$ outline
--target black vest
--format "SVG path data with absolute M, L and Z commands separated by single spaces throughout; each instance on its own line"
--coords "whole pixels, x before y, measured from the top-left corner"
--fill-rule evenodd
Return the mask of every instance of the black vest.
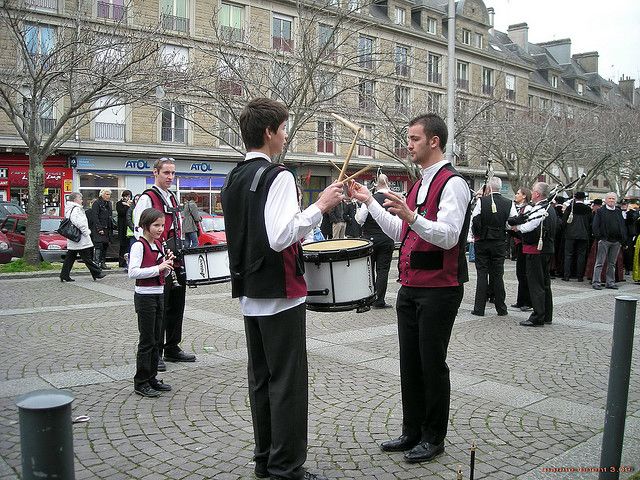
M 372 241 L 375 244 L 386 244 L 384 243 L 394 244 L 393 240 L 385 234 L 377 222 L 373 218 L 371 214 L 369 213 L 362 227 L 362 237 Z M 376 192 L 373 196 L 374 201 L 382 205 L 386 197 L 380 192 Z
M 551 254 L 555 253 L 555 238 L 558 225 L 558 216 L 554 208 L 550 206 L 547 206 L 548 216 L 544 218 L 544 221 L 537 228 L 530 232 L 522 233 L 523 244 L 528 245 L 538 245 L 541 226 L 543 230 L 542 233 L 543 247 L 540 253 L 547 254 Z M 540 214 L 542 210 L 537 213 L 533 213 L 532 217 Z
M 259 157 L 238 163 L 228 175 L 221 193 L 229 258 L 233 297 L 245 296 L 251 298 L 292 298 L 307 295 L 303 277 L 304 267 L 301 248 L 298 242 L 281 252 L 277 252 L 270 248 L 265 224 L 264 211 L 269 189 L 276 176 L 283 171 L 290 172 L 283 165 L 274 164 L 263 158 Z M 295 273 L 287 267 L 294 263 Z M 291 295 L 292 290 L 298 294 Z
M 480 214 L 474 217 L 472 224 L 473 232 L 474 236 L 481 240 L 506 240 L 506 222 L 511 210 L 512 202 L 499 194 L 493 194 L 480 198 L 481 208 Z M 492 201 L 491 196 L 496 206 L 497 213 L 492 213 Z

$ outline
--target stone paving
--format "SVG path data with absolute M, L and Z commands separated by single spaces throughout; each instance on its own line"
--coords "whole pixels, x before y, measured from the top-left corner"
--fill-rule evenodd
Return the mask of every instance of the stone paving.
M 401 418 L 397 332 L 394 309 L 328 314 L 308 311 L 307 322 L 310 383 L 309 453 L 306 467 L 334 479 L 455 479 L 458 465 L 469 478 L 469 449 L 473 441 L 477 444 L 475 479 L 597 479 L 598 473 L 551 473 L 554 468 L 595 468 L 599 465 L 611 350 L 615 296 L 621 294 L 640 296 L 640 286 L 621 282 L 619 291 L 594 291 L 586 284 L 554 280 L 554 324 L 531 330 L 516 325 L 529 314 L 510 309 L 508 317 L 497 317 L 489 303 L 484 318 L 471 316 L 476 275 L 471 263 L 471 278 L 450 340 L 449 363 L 452 374 L 452 401 L 446 453 L 430 464 L 408 465 L 400 455 L 380 452 L 378 443 L 399 434 Z M 4 340 L 0 355 L 0 480 L 20 478 L 21 462 L 16 396 L 42 388 L 62 388 L 74 393 L 73 416 L 89 415 L 90 422 L 73 425 L 76 479 L 253 479 L 251 419 L 246 388 L 246 352 L 242 321 L 237 302 L 231 299 L 229 285 L 204 286 L 188 290 L 183 349 L 197 353 L 196 364 L 169 364 L 163 378 L 175 388 L 157 399 L 142 398 L 132 393 L 137 329 L 132 299 L 133 283 L 122 272 L 113 271 L 99 283 L 75 272 L 76 282 L 62 284 L 51 275 L 0 276 L 0 333 Z M 636 326 L 623 456 L 623 465 L 640 469 L 640 319 Z M 516 287 L 514 262 L 505 262 L 508 303 L 513 303 Z M 391 280 L 386 301 L 394 303 L 397 285 Z

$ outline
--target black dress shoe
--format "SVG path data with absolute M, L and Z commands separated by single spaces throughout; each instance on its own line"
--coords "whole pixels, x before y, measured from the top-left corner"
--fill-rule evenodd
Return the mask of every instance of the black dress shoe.
M 60 277 L 60 281 L 63 282 L 74 282 L 75 280 L 69 277 L 65 278 Z
M 518 323 L 522 326 L 529 327 L 536 327 L 541 326 L 544 324 L 540 324 L 534 323 L 529 320 L 525 320 Z
M 615 285 L 610 285 L 605 287 L 608 289 L 614 289 L 616 290 L 620 288 L 618 286 L 614 284 Z
M 472 315 L 479 316 L 484 316 L 484 313 L 479 312 L 475 310 L 472 310 L 471 313 Z
M 522 307 L 523 306 L 516 303 L 514 304 L 512 304 L 511 307 L 514 308 L 518 308 L 518 309 Z
M 594 283 L 593 285 L 592 283 L 592 288 L 596 290 L 602 290 L 602 286 L 598 283 Z
M 169 352 L 165 352 L 164 356 L 164 360 L 170 362 L 195 362 L 196 358 L 194 354 L 187 353 L 181 350 L 180 351 L 168 353 Z
M 100 272 L 100 273 L 94 276 L 93 275 L 93 280 L 101 279 L 107 276 L 106 275 L 104 272 Z
M 568 277 L 564 277 L 563 276 L 562 281 L 569 282 L 570 280 L 570 278 Z
M 534 309 L 530 306 L 524 306 L 520 307 L 520 309 L 523 313 L 524 312 L 532 311 Z
M 160 392 L 154 389 L 148 384 L 143 384 L 145 385 L 140 385 L 135 387 L 134 389 L 135 393 L 144 397 L 154 398 L 160 396 Z
M 396 452 L 409 450 L 416 446 L 419 442 L 419 439 L 405 435 L 401 435 L 401 436 L 395 439 L 390 440 L 383 442 L 380 446 L 381 450 L 387 452 Z
M 437 445 L 426 442 L 421 442 L 403 456 L 408 463 L 417 463 L 429 461 L 444 452 L 444 441 Z
M 508 314 L 508 312 L 506 311 L 501 311 L 496 313 L 498 314 L 496 315 L 501 316 L 507 316 Z
M 167 384 L 164 384 L 162 380 L 160 380 L 154 379 L 149 382 L 151 387 L 155 390 L 160 392 L 164 392 L 171 391 L 172 389 L 171 385 Z
M 254 474 L 256 478 L 269 478 L 270 476 L 267 469 L 266 465 L 260 465 L 256 464 L 254 468 Z
M 164 372 L 167 370 L 166 365 L 161 357 L 160 356 L 158 360 L 157 371 L 160 372 Z
M 305 471 L 303 478 L 303 480 L 329 480 L 324 476 L 320 474 L 316 474 Z M 271 480 L 286 480 L 284 477 L 276 476 L 270 476 Z

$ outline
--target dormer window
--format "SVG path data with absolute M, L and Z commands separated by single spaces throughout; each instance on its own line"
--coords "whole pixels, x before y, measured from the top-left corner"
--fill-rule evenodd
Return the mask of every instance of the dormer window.
M 396 6 L 395 11 L 395 23 L 399 25 L 404 25 L 405 23 L 405 19 L 406 13 L 405 9 Z
M 437 21 L 436 19 L 432 17 L 428 17 L 427 20 L 427 33 L 432 34 L 437 34 Z
M 478 33 L 475 33 L 474 38 L 474 46 L 481 49 L 483 48 L 484 41 L 483 35 Z
M 552 75 L 551 78 L 551 84 L 553 88 L 558 88 L 558 78 L 556 75 Z
M 466 45 L 471 45 L 471 31 L 466 29 L 462 29 L 462 43 Z
M 584 93 L 584 85 L 581 83 L 577 83 L 577 92 L 579 95 L 583 95 Z

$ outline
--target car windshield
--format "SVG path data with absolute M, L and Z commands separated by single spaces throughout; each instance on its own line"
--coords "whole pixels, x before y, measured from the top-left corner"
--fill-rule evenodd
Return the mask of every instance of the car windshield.
M 220 231 L 225 231 L 224 217 L 206 217 L 202 218 L 201 225 L 203 232 Z
M 41 219 L 41 224 L 40 231 L 43 232 L 52 232 L 56 231 L 59 227 L 61 222 L 61 219 Z
M 6 211 L 9 214 L 24 214 L 24 211 L 20 206 L 12 204 L 8 203 L 10 204 L 3 204 L 2 206 Z

